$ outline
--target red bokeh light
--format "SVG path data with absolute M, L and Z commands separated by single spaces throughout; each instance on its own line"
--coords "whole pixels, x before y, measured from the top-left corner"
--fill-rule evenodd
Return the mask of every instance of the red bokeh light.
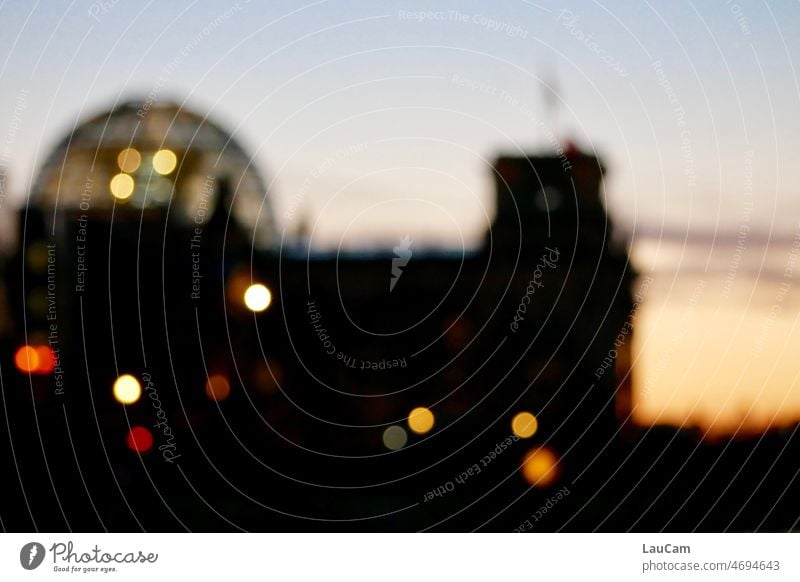
M 136 426 L 131 428 L 126 440 L 128 446 L 133 452 L 142 453 L 148 452 L 152 448 L 154 441 L 153 435 L 149 429 L 141 426 Z
M 53 351 L 49 346 L 43 345 L 38 346 L 22 345 L 16 352 L 14 358 L 15 365 L 19 371 L 29 374 L 40 374 L 44 375 L 49 374 L 55 369 L 55 355 Z
M 55 355 L 52 349 L 48 346 L 39 346 L 35 348 L 38 359 L 38 366 L 34 372 L 40 374 L 49 374 L 55 369 Z

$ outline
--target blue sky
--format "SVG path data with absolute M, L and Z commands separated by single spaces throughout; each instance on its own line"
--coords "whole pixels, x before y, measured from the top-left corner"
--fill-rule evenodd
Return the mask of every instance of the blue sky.
M 183 98 L 227 127 L 254 156 L 271 187 L 278 222 L 291 230 L 300 215 L 311 218 L 317 245 L 388 243 L 405 234 L 430 244 L 454 246 L 476 243 L 493 209 L 488 164 L 498 152 L 550 149 L 550 133 L 597 151 L 610 167 L 606 193 L 615 221 L 629 232 L 636 228 L 736 234 L 744 217 L 759 230 L 791 237 L 800 227 L 800 83 L 793 58 L 800 53 L 800 4 L 793 2 L 522 2 L 268 2 L 104 2 L 0 2 L 4 33 L 0 38 L 0 161 L 11 182 L 4 211 L 23 199 L 33 171 L 60 136 L 78 120 L 128 98 L 157 90 L 159 99 Z M 544 108 L 542 83 L 554 81 L 561 104 L 555 113 Z

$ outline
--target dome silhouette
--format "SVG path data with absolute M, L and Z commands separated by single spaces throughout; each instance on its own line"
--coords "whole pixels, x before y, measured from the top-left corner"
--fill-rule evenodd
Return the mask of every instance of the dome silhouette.
M 31 202 L 42 208 L 61 210 L 77 209 L 94 212 L 114 209 L 115 215 L 123 215 L 131 210 L 162 209 L 178 224 L 203 224 L 210 219 L 219 202 L 220 184 L 226 184 L 233 202 L 232 214 L 259 246 L 271 246 L 276 240 L 274 215 L 265 183 L 249 156 L 231 135 L 208 118 L 172 102 L 128 101 L 83 122 L 59 142 L 40 169 L 31 194 Z

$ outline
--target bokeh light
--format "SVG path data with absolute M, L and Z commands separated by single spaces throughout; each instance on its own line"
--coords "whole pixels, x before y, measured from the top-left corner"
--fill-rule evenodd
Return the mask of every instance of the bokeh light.
M 38 359 L 38 364 L 35 372 L 41 374 L 49 374 L 55 369 L 55 355 L 52 349 L 48 346 L 43 345 L 35 348 Z
M 224 400 L 230 395 L 230 384 L 227 378 L 220 374 L 213 374 L 207 380 L 205 389 L 207 397 L 213 400 L 220 401 Z
M 520 438 L 530 438 L 538 431 L 538 422 L 536 418 L 531 412 L 524 411 L 517 414 L 513 417 L 511 425 L 513 433 Z
M 19 371 L 26 373 L 33 373 L 39 368 L 39 355 L 34 347 L 24 345 L 17 350 L 14 357 L 15 365 Z
M 555 483 L 559 476 L 559 459 L 555 452 L 550 448 L 546 446 L 541 446 L 533 449 L 527 453 L 523 460 L 521 470 L 523 476 L 529 484 L 538 487 L 547 487 Z
M 145 453 L 152 449 L 154 442 L 153 436 L 150 430 L 142 426 L 135 426 L 130 429 L 126 439 L 127 445 L 131 450 L 137 453 Z
M 267 357 L 266 361 L 257 363 L 254 367 L 252 378 L 252 386 L 259 392 L 263 394 L 272 394 L 276 392 L 282 384 L 283 380 L 283 366 L 277 358 Z
M 110 191 L 114 197 L 120 200 L 126 200 L 132 195 L 135 185 L 133 178 L 129 174 L 120 173 L 113 177 L 110 182 Z
M 406 445 L 408 438 L 406 431 L 402 427 L 395 425 L 389 427 L 384 431 L 382 439 L 385 447 L 391 450 L 398 450 L 402 448 Z
M 113 393 L 116 400 L 123 404 L 132 404 L 139 400 L 142 391 L 140 382 L 130 374 L 126 374 L 119 377 L 115 382 L 113 388 Z
M 268 308 L 271 303 L 272 299 L 271 293 L 267 287 L 261 284 L 251 284 L 244 293 L 244 302 L 247 308 L 255 312 L 261 312 Z
M 26 305 L 31 313 L 40 318 L 46 317 L 48 307 L 46 287 L 39 287 L 29 290 L 26 301 Z
M 137 170 L 141 163 L 141 156 L 135 148 L 128 148 L 121 151 L 118 156 L 117 160 L 119 168 L 124 172 L 131 173 Z
M 45 243 L 40 241 L 36 241 L 29 246 L 25 253 L 25 260 L 28 267 L 32 272 L 39 274 L 45 273 L 47 268 L 49 254 L 48 249 Z
M 410 412 L 408 419 L 408 424 L 410 429 L 417 434 L 424 434 L 428 432 L 433 428 L 435 420 L 434 414 L 428 408 L 422 407 L 417 407 Z
M 177 157 L 171 150 L 165 149 L 161 149 L 153 156 L 152 163 L 153 167 L 156 172 L 162 175 L 168 175 L 174 170 L 177 165 Z

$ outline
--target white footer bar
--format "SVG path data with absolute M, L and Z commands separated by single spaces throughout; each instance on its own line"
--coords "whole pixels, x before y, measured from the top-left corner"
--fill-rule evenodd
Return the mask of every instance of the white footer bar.
M 0 536 L 0 580 L 170 580 L 172 575 L 183 580 L 264 580 L 406 582 L 481 580 L 494 581 L 511 580 L 745 580 L 800 580 L 800 538 L 793 534 L 306 534 L 4 534 Z

